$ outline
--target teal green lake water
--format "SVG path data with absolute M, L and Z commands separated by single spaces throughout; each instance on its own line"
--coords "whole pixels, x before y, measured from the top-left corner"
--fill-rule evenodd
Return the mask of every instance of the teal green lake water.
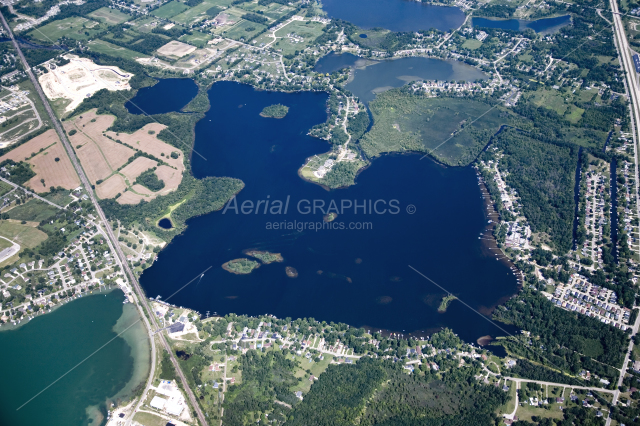
M 144 326 L 134 305 L 123 305 L 124 295 L 119 289 L 110 292 L 90 295 L 75 300 L 46 315 L 42 315 L 14 330 L 0 331 L 0 375 L 2 382 L 0 389 L 0 425 L 95 425 L 105 423 L 106 405 L 130 395 L 148 376 L 150 353 L 149 343 Z M 18 408 L 122 331 L 135 323 L 134 325 L 56 383 L 19 410 Z

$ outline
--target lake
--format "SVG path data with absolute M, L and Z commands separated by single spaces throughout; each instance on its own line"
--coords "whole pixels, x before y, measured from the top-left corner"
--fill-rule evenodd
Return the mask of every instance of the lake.
M 68 303 L 45 315 L 41 315 L 13 330 L 0 331 L 0 371 L 4 386 L 0 387 L 0 425 L 51 425 L 55 426 L 103 424 L 105 420 L 107 403 L 129 397 L 139 385 L 144 383 L 149 373 L 150 349 L 146 330 L 133 304 L 123 305 L 124 295 L 119 289 L 105 293 L 94 293 Z M 18 411 L 18 408 L 133 323 L 136 324 Z
M 433 28 L 444 31 L 460 27 L 466 18 L 464 14 L 458 7 L 446 7 L 429 5 L 414 1 L 400 0 L 322 0 L 322 7 L 329 17 L 340 19 L 350 22 L 359 27 L 367 29 L 379 27 L 396 32 L 402 32 L 428 30 Z
M 484 18 L 472 18 L 472 25 L 475 27 L 496 28 L 509 30 L 522 31 L 529 29 L 531 29 L 537 33 L 549 34 L 556 32 L 561 28 L 571 23 L 571 15 L 565 15 L 557 17 L 540 19 L 532 21 L 513 19 L 503 20 Z
M 439 80 L 474 81 L 488 77 L 483 72 L 469 65 L 459 61 L 419 57 L 408 57 L 391 60 L 378 61 L 368 60 L 349 53 L 338 54 L 331 52 L 318 60 L 314 68 L 316 72 L 330 73 L 345 68 L 355 68 L 350 82 L 344 86 L 362 101 L 367 103 L 374 99 L 376 94 L 393 88 L 400 87 L 412 81 L 421 80 Z
M 125 106 L 129 113 L 136 114 L 146 114 L 150 115 L 167 113 L 173 111 L 178 111 L 188 104 L 198 93 L 198 87 L 192 79 L 186 79 L 175 78 L 171 79 L 161 79 L 155 85 L 143 88 L 138 91 L 135 97 L 126 103 Z
M 249 86 L 228 82 L 217 82 L 208 92 L 212 107 L 196 126 L 195 148 L 205 159 L 193 155 L 191 168 L 198 179 L 207 176 L 229 176 L 241 179 L 247 184 L 237 197 L 238 206 L 248 202 L 276 205 L 275 200 L 289 201 L 288 213 L 259 209 L 248 214 L 228 209 L 188 220 L 188 229 L 176 238 L 160 253 L 156 262 L 142 274 L 140 281 L 147 294 L 168 296 L 207 268 L 212 267 L 198 284 L 191 285 L 173 297 L 173 303 L 203 312 L 232 313 L 252 315 L 273 314 L 279 317 L 307 317 L 405 333 L 428 333 L 448 326 L 470 343 L 484 335 L 504 335 L 497 328 L 455 300 L 443 315 L 437 309 L 444 292 L 412 270 L 411 265 L 485 315 L 517 291 L 517 280 L 507 264 L 499 261 L 479 237 L 486 229 L 488 219 L 475 172 L 472 168 L 447 168 L 417 155 L 387 156 L 378 159 L 358 177 L 356 186 L 330 192 L 299 178 L 297 172 L 307 157 L 330 149 L 326 142 L 305 135 L 311 127 L 326 120 L 326 93 L 312 92 L 287 93 L 258 91 Z M 230 260 L 245 257 L 242 252 L 248 249 L 266 250 L 282 254 L 284 262 L 264 265 L 247 275 L 233 275 L 220 266 Z M 348 228 L 312 230 L 310 223 L 322 223 L 323 211 L 305 214 L 305 206 L 328 204 L 333 200 L 339 207 L 358 202 L 360 211 L 344 210 L 332 224 Z M 290 107 L 287 116 L 279 120 L 260 117 L 263 107 L 279 103 Z M 365 213 L 364 204 L 390 208 L 385 214 Z M 289 266 L 297 270 L 298 278 L 289 278 L 284 271 Z
M 353 72 L 353 80 L 344 86 L 365 103 L 372 101 L 376 94 L 393 88 L 400 87 L 410 82 L 420 80 L 439 80 L 474 81 L 486 78 L 485 74 L 472 66 L 456 60 L 447 60 L 419 57 L 409 57 L 392 60 L 381 61 L 363 68 L 356 68 Z

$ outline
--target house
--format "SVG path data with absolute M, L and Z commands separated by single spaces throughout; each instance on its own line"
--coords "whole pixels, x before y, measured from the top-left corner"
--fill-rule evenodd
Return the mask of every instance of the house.
M 303 399 L 302 394 L 302 392 L 301 391 L 297 391 L 295 394 L 295 396 L 301 400 Z

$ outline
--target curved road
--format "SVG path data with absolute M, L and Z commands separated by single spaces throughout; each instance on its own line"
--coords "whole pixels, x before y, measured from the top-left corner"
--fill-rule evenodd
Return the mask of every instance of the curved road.
M 96 199 L 90 183 L 87 178 L 72 148 L 60 123 L 50 106 L 37 80 L 34 75 L 1 11 L 0 18 L 5 29 L 9 35 L 13 44 L 30 79 L 36 89 L 58 135 L 64 145 L 68 155 L 72 162 L 76 171 L 89 195 L 98 215 L 104 224 L 104 228 L 117 254 L 121 266 L 129 278 L 137 297 L 137 305 L 148 331 L 152 350 L 150 375 L 143 395 L 145 395 L 152 383 L 155 370 L 156 356 L 156 348 L 149 317 L 153 321 L 153 325 L 158 329 L 157 321 L 151 310 L 135 276 L 132 271 L 110 226 L 105 215 Z M 163 334 L 160 333 L 160 339 L 172 362 L 183 384 L 183 387 L 202 426 L 208 426 L 206 419 L 174 355 Z

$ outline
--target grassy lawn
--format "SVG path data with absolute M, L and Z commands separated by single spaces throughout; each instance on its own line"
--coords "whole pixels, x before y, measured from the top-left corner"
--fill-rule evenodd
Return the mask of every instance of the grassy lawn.
M 562 420 L 564 416 L 562 411 L 557 408 L 557 406 L 554 407 L 555 409 L 548 410 L 543 408 L 536 407 L 528 405 L 522 405 L 524 406 L 519 406 L 516 414 L 519 420 L 532 421 L 532 416 L 547 417 L 549 418 Z
M 563 96 L 559 91 L 555 90 L 550 90 L 542 89 L 536 91 L 533 95 L 532 99 L 534 104 L 538 106 L 542 106 L 549 109 L 553 110 L 560 115 L 564 114 L 568 107 Z
M 333 359 L 334 357 L 330 355 L 325 355 L 323 360 L 322 360 L 318 362 L 313 362 L 310 367 L 311 373 L 312 374 L 317 377 L 321 374 L 326 370 Z
M 198 31 L 194 31 L 190 36 L 186 34 L 180 37 L 179 40 L 186 43 L 190 44 L 199 48 L 202 48 L 206 46 L 208 41 L 214 37 L 212 35 L 203 33 Z
M 153 11 L 151 14 L 160 18 L 168 19 L 181 13 L 188 9 L 188 6 L 182 3 L 176 1 L 172 1 Z
M 7 212 L 9 218 L 22 221 L 30 221 L 39 222 L 48 219 L 56 213 L 58 209 L 37 199 L 32 199 L 24 204 L 16 206 Z
M 93 36 L 101 31 L 100 24 L 95 21 L 80 17 L 71 17 L 60 20 L 57 20 L 33 30 L 28 34 L 32 37 L 44 41 L 55 41 L 64 36 L 68 38 L 79 40 L 85 40 Z
M 19 223 L 2 220 L 0 223 L 0 235 L 10 239 L 21 245 L 21 247 L 31 248 L 35 247 L 47 239 L 47 235 L 38 229 L 28 225 L 22 225 Z
M 510 399 L 505 405 L 498 409 L 498 415 L 503 414 L 508 414 L 512 413 L 515 407 L 516 386 L 516 382 L 508 381 L 506 385 L 510 387 L 508 392 Z
M 89 50 L 99 53 L 107 54 L 113 56 L 123 58 L 123 59 L 134 60 L 138 58 L 147 58 L 148 56 L 141 53 L 137 52 L 115 45 L 103 40 L 97 39 L 89 42 L 88 44 Z
M 64 207 L 66 205 L 72 201 L 72 198 L 65 192 L 58 192 L 51 194 L 50 192 L 42 197 L 56 204 Z
M 252 37 L 267 27 L 263 25 L 253 22 L 243 20 L 231 28 L 223 33 L 225 36 L 234 40 L 239 40 L 244 38 L 246 40 Z
M 583 114 L 585 110 L 576 106 L 572 105 L 569 110 L 569 113 L 565 118 L 574 124 L 578 122 L 582 117 Z
M 462 47 L 467 49 L 474 50 L 478 48 L 482 45 L 482 41 L 475 39 L 468 39 L 463 43 Z
M 135 421 L 145 426 L 163 426 L 167 424 L 167 420 L 153 414 L 144 412 L 137 412 L 134 417 L 134 421 Z
M 10 241 L 0 238 L 0 250 L 2 250 L 12 246 L 12 244 Z
M 110 25 L 120 24 L 121 23 L 130 20 L 131 16 L 127 14 L 115 9 L 111 9 L 107 7 L 103 7 L 87 15 L 99 21 L 104 22 Z
M 532 55 L 528 54 L 521 54 L 518 58 L 519 61 L 527 63 L 531 63 L 533 62 L 533 58 Z
M 8 184 L 4 183 L 5 182 L 0 182 L 0 196 L 1 196 L 7 193 L 11 190 L 14 188 Z
M 578 98 L 579 102 L 590 102 L 594 97 L 597 93 L 597 91 L 592 89 L 590 90 L 581 90 L 579 93 Z

